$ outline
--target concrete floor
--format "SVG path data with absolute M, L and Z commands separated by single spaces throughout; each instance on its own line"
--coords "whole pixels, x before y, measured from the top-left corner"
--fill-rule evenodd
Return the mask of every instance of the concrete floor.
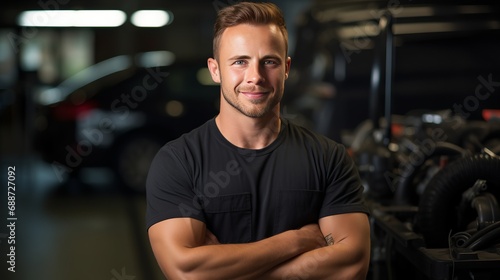
M 131 194 L 120 191 L 106 170 L 87 170 L 81 178 L 60 183 L 51 166 L 41 161 L 26 145 L 29 141 L 23 141 L 25 136 L 21 130 L 14 127 L 0 127 L 0 185 L 5 186 L 0 189 L 0 222 L 8 225 L 7 166 L 16 166 L 15 218 L 15 273 L 10 272 L 8 263 L 10 251 L 9 237 L 13 234 L 6 226 L 0 226 L 0 279 L 45 280 L 137 280 L 142 279 L 149 280 L 164 279 L 153 257 L 147 238 L 144 219 L 145 209 L 145 196 L 141 194 Z

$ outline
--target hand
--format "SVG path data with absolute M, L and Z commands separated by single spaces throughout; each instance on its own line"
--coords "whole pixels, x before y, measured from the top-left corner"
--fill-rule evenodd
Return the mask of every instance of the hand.
M 304 226 L 298 230 L 299 236 L 303 239 L 301 243 L 304 247 L 305 251 L 307 251 L 323 247 L 327 245 L 327 244 L 324 237 L 318 224 L 311 224 Z

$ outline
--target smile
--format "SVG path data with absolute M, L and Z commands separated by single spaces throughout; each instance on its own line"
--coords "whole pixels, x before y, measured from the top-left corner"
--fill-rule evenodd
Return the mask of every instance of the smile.
M 255 91 L 250 92 L 239 92 L 245 96 L 250 99 L 260 99 L 267 95 L 268 93 L 269 92 L 261 91 Z
M 257 98 L 261 97 L 266 94 L 262 92 L 245 92 L 241 93 L 248 97 L 253 98 Z

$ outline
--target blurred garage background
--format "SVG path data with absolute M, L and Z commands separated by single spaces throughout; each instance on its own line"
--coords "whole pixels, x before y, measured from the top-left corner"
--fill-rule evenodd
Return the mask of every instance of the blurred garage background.
M 212 52 L 212 27 L 218 9 L 240 1 L 220 0 L 163 1 L 159 0 L 94 1 L 70 0 L 24 1 L 3 1 L 0 12 L 0 152 L 2 185 L 0 219 L 8 224 L 8 218 L 17 217 L 15 231 L 4 226 L 0 231 L 0 274 L 3 279 L 163 279 L 150 250 L 144 225 L 144 180 L 152 157 L 162 144 L 201 124 L 217 113 L 218 87 L 212 83 L 205 65 Z M 433 263 L 432 257 L 449 251 L 455 247 L 440 244 L 441 237 L 433 235 L 418 209 L 428 207 L 430 211 L 441 211 L 422 198 L 429 182 L 446 163 L 465 156 L 486 155 L 494 162 L 471 164 L 485 166 L 476 173 L 497 174 L 491 177 L 479 175 L 492 189 L 500 189 L 497 168 L 500 149 L 500 9 L 486 1 L 401 1 L 279 0 L 274 2 L 282 8 L 288 23 L 292 69 L 282 106 L 284 116 L 347 145 L 355 158 L 367 190 L 366 196 L 374 210 L 373 262 L 369 274 L 370 279 L 447 279 L 451 274 L 471 280 L 475 266 L 465 262 L 465 270 L 455 270 L 452 253 L 431 270 L 418 265 Z M 499 210 L 494 198 L 488 197 L 488 213 L 480 212 L 477 231 L 493 224 L 498 233 Z M 464 214 L 449 228 L 473 236 L 470 226 L 461 226 L 476 217 L 459 201 L 446 204 L 447 209 L 461 209 Z M 474 255 L 483 272 L 500 266 L 495 234 L 481 249 L 493 249 L 488 262 L 482 262 L 483 254 Z M 10 247 L 12 238 L 15 242 L 15 273 L 8 272 Z M 15 209 L 12 216 L 7 208 L 15 195 Z M 422 153 L 426 158 L 417 163 L 410 161 Z M 429 251 L 415 255 L 423 247 Z M 394 239 L 404 245 L 393 246 Z
M 15 214 L 17 218 L 15 232 L 15 273 L 9 272 L 10 230 L 5 224 L 0 230 L 0 279 L 163 279 L 152 255 L 146 236 L 145 221 L 144 180 L 151 158 L 161 145 L 213 117 L 217 113 L 218 88 L 212 84 L 206 68 L 206 59 L 211 56 L 213 23 L 218 10 L 237 1 L 165 1 L 149 0 L 103 1 L 57 0 L 26 1 L 2 1 L 0 12 L 0 153 L 3 187 L 0 195 L 2 208 L 0 216 L 4 224 L 8 215 L 8 166 L 15 167 Z M 308 5 L 308 1 L 276 1 L 283 9 L 290 23 Z M 56 13 L 69 10 L 69 15 Z

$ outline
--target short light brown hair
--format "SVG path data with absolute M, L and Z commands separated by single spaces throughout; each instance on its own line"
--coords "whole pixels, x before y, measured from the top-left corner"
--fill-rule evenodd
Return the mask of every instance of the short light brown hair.
M 285 51 L 288 52 L 288 35 L 283 15 L 280 9 L 274 3 L 260 3 L 242 2 L 224 8 L 219 11 L 214 27 L 213 50 L 214 58 L 218 58 L 219 45 L 222 34 L 226 28 L 242 24 L 251 24 L 262 25 L 273 24 L 277 26 L 283 35 L 285 42 Z

